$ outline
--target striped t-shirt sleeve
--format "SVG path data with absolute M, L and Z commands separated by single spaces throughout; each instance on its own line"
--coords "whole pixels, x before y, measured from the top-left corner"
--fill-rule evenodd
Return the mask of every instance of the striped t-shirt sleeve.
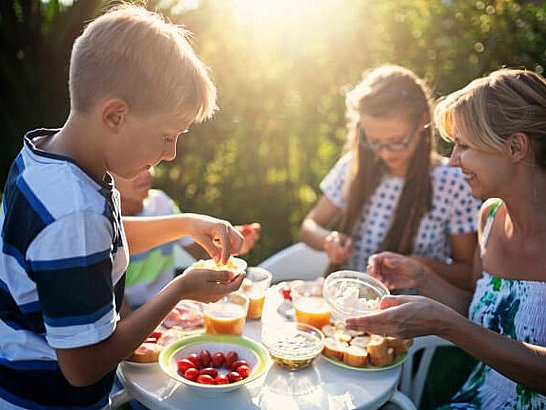
M 115 329 L 116 315 L 112 276 L 112 225 L 104 215 L 87 211 L 71 213 L 51 223 L 34 239 L 27 251 L 27 259 L 36 284 L 45 324 L 47 341 L 54 348 L 74 348 L 97 343 L 108 337 Z

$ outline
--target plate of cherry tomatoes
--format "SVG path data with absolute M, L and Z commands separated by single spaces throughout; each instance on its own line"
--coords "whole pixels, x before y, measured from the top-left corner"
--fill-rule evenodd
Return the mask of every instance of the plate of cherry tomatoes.
M 161 352 L 159 358 L 159 363 L 162 370 L 173 379 L 184 384 L 188 387 L 203 395 L 215 395 L 237 389 L 252 381 L 264 379 L 272 363 L 268 352 L 263 345 L 251 339 L 241 336 L 214 334 L 199 334 L 185 337 L 164 348 Z

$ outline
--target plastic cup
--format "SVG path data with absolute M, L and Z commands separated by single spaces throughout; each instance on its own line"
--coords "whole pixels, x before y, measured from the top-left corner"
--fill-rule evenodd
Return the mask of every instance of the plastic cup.
M 305 284 L 293 288 L 291 294 L 293 302 L 294 313 L 296 322 L 310 325 L 320 329 L 324 326 L 330 323 L 331 315 L 330 307 L 326 302 L 323 297 L 309 293 L 305 285 Z
M 228 295 L 216 302 L 208 304 L 204 310 L 204 321 L 206 333 L 215 334 L 223 334 L 242 335 L 248 310 L 249 302 L 249 298 L 245 295 L 239 292 L 235 292 Z
M 246 276 L 243 285 L 243 290 L 249 299 L 249 305 L 247 315 L 247 319 L 260 319 L 262 314 L 265 298 L 265 293 L 267 289 L 270 286 L 272 278 L 272 274 L 268 271 L 262 268 L 256 267 L 247 268 Z

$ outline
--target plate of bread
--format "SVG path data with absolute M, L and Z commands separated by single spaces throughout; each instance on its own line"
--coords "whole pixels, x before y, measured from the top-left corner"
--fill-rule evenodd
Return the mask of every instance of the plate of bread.
M 412 340 L 384 336 L 346 329 L 342 326 L 326 325 L 321 329 L 325 336 L 324 347 L 322 353 L 323 358 L 336 365 L 343 367 L 361 371 L 369 371 L 386 370 L 401 365 L 407 357 L 407 350 L 412 345 Z

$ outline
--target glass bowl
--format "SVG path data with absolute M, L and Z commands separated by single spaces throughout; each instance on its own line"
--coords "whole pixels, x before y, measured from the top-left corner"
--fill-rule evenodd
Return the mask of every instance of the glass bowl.
M 364 315 L 376 310 L 379 308 L 379 304 L 382 297 L 390 294 L 388 288 L 378 280 L 365 273 L 356 271 L 346 270 L 334 272 L 327 277 L 323 286 L 323 296 L 331 309 L 331 312 L 335 320 L 343 320 L 350 316 Z
M 322 352 L 324 345 L 324 336 L 320 330 L 310 325 L 302 323 L 290 322 L 270 327 L 264 327 L 262 334 L 262 341 L 268 350 L 273 361 L 281 367 L 292 371 L 303 368 L 311 364 L 318 355 Z

